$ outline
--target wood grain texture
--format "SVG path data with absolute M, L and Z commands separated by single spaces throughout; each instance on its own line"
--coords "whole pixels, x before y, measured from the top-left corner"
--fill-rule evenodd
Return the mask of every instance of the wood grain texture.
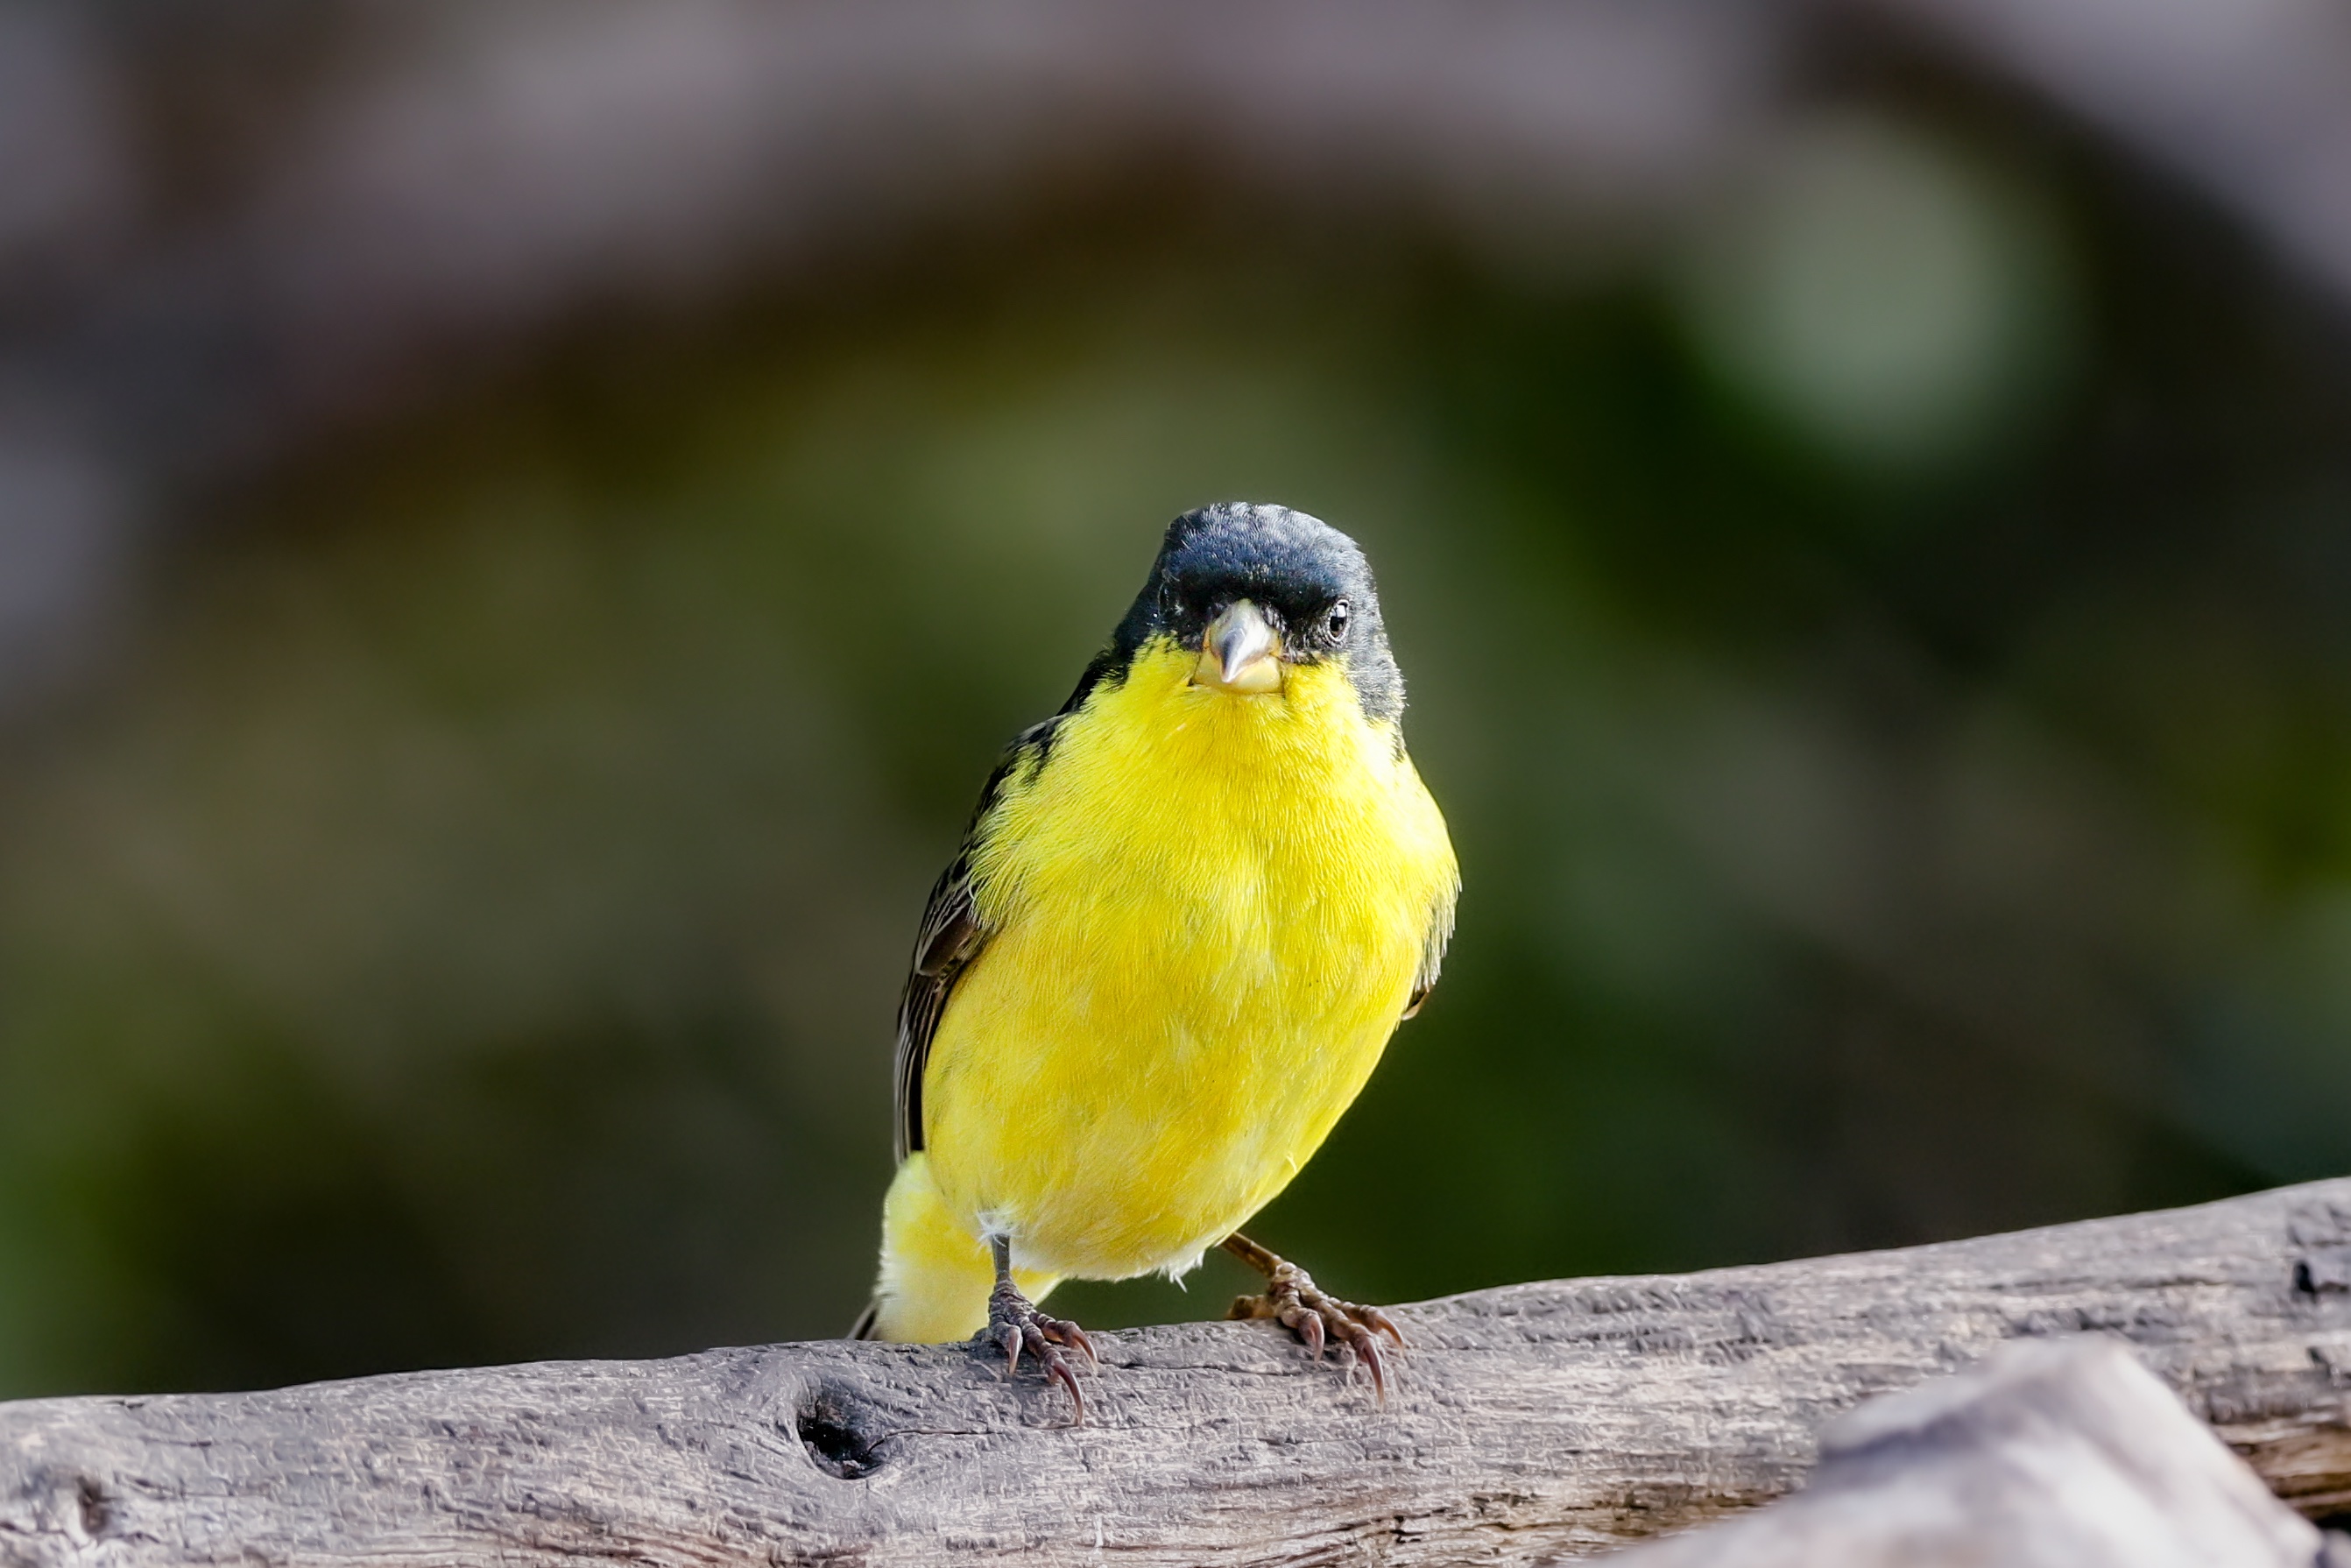
M 1795 1489 L 1813 1465 L 1815 1432 L 1862 1400 L 1970 1365 L 2004 1340 L 2101 1332 L 2120 1335 L 2277 1490 L 2311 1513 L 2351 1508 L 2351 1179 L 2171 1211 L 1917 1249 L 1668 1277 L 1597 1279 L 1510 1287 L 1396 1310 L 1413 1345 L 1386 1407 L 1265 1325 L 1210 1322 L 1096 1336 L 1105 1360 L 1089 1427 L 1062 1428 L 1066 1404 L 1030 1375 L 1010 1383 L 960 1348 L 829 1343 L 727 1350 L 653 1363 L 581 1363 L 395 1375 L 256 1394 L 43 1400 L 0 1406 L 0 1564 L 741 1563 L 1267 1564 L 1530 1563 L 1592 1552 L 1756 1504 Z
M 2316 1529 L 2284 1505 L 2116 1340 L 2100 1334 L 2001 1346 L 1984 1366 L 1866 1403 L 1823 1433 L 1820 1464 L 1803 1491 L 1749 1515 L 1611 1557 L 1613 1568 L 2330 1568 L 2330 1549 Z

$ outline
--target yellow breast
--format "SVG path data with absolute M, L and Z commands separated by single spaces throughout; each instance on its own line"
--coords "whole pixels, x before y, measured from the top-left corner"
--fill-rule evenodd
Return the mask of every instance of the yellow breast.
M 996 935 L 956 988 L 931 1049 L 925 1087 L 929 1175 L 950 1210 L 974 1229 L 1007 1232 L 1026 1265 L 1052 1272 L 1102 1279 L 1188 1267 L 1288 1183 L 1361 1088 L 1400 1017 L 1435 921 L 1447 920 L 1458 874 L 1442 821 L 1390 726 L 1367 722 L 1343 673 L 1328 665 L 1291 669 L 1282 694 L 1249 697 L 1189 685 L 1191 659 L 1164 643 L 1139 653 L 1122 684 L 1102 685 L 1061 727 L 1045 763 L 1009 781 L 983 828 L 976 864 L 980 917 Z

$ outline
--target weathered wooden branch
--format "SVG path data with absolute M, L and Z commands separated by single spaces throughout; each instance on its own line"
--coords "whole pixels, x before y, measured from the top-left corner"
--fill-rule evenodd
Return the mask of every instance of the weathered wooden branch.
M 2086 1335 L 2001 1347 L 1985 1366 L 1872 1401 L 1835 1421 L 1823 1436 L 1820 1464 L 1802 1493 L 1745 1516 L 1612 1558 L 1612 1568 L 2332 1568 L 2345 1536 L 2330 1542 L 2281 1502 L 2113 1338 Z
M 1803 1481 L 1823 1425 L 1865 1398 L 1970 1365 L 2002 1341 L 2101 1331 L 2121 1336 L 2281 1494 L 2310 1514 L 2351 1508 L 2351 1180 L 2309 1185 L 2203 1207 L 1917 1249 L 1670 1277 L 1585 1280 L 1493 1290 L 1396 1311 L 1414 1344 L 1385 1407 L 1263 1324 L 1203 1323 L 1097 1336 L 1105 1364 L 1085 1428 L 1061 1427 L 1067 1405 L 1029 1375 L 1008 1383 L 962 1349 L 829 1343 L 722 1351 L 654 1363 L 581 1363 L 388 1376 L 257 1394 L 47 1400 L 0 1406 L 0 1563 L 474 1563 L 808 1562 L 1203 1564 L 1528 1563 L 1604 1549 L 1772 1499 Z

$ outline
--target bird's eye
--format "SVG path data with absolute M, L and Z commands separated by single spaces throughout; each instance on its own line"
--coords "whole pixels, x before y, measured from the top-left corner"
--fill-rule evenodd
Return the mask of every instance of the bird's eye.
M 1333 602 L 1326 612 L 1324 619 L 1324 633 L 1332 643 L 1343 641 L 1352 617 L 1352 610 L 1348 601 L 1343 599 Z

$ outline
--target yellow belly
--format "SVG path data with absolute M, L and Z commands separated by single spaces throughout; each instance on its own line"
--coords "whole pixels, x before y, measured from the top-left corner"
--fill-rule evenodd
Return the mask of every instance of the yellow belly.
M 1432 925 L 1449 907 L 1457 873 L 1441 819 L 1389 727 L 1368 724 L 1343 674 L 1325 667 L 1294 670 L 1281 696 L 1240 696 L 1187 685 L 1188 659 L 1165 647 L 1139 655 L 1122 686 L 1100 689 L 1062 727 L 1047 765 L 1009 784 L 985 830 L 977 865 L 981 918 L 996 934 L 955 989 L 932 1045 L 924 1092 L 928 1176 L 947 1213 L 972 1232 L 1009 1235 L 1018 1262 L 1044 1273 L 1105 1279 L 1187 1268 L 1287 1185 L 1363 1086 L 1405 1006 Z

